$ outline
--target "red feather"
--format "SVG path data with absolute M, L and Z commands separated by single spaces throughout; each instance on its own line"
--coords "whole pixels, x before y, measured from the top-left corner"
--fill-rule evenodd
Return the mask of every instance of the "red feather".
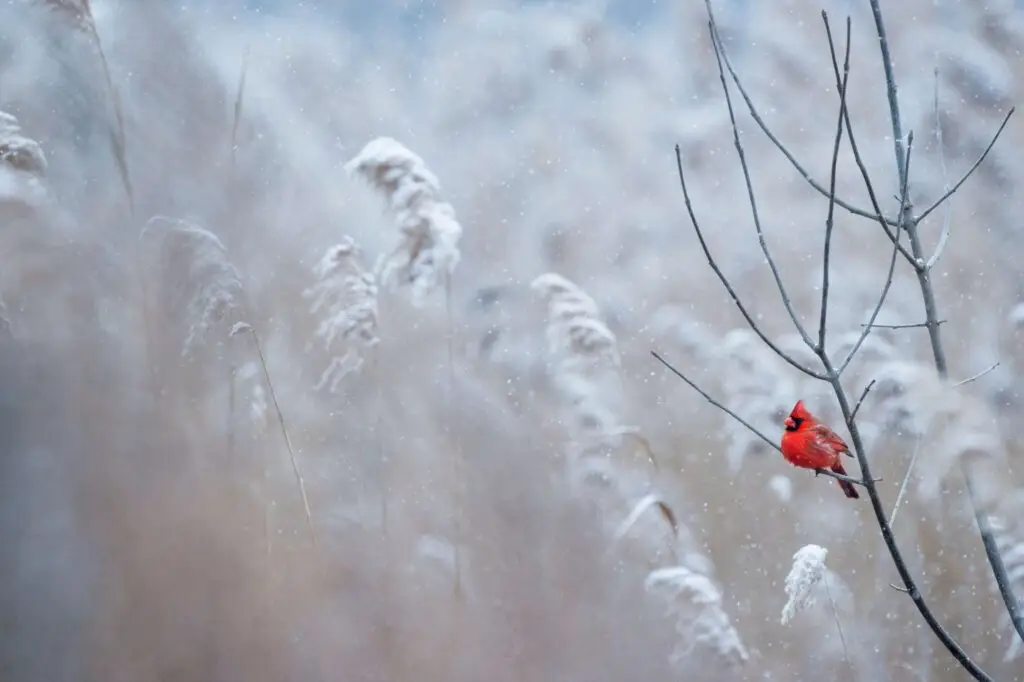
M 785 421 L 785 430 L 782 437 L 781 448 L 784 458 L 794 466 L 811 469 L 827 469 L 842 475 L 847 475 L 839 456 L 843 454 L 852 456 L 847 445 L 843 439 L 826 425 L 818 421 L 806 408 L 802 400 L 797 402 L 789 416 Z M 848 481 L 837 481 L 847 498 L 859 498 L 855 486 Z

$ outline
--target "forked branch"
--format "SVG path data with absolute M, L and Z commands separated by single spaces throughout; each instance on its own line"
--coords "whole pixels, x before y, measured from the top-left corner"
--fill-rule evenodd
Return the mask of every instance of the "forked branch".
M 777 288 L 790 319 L 806 346 L 813 348 L 814 344 L 797 315 L 782 279 L 780 272 L 772 255 L 763 231 L 752 182 L 743 146 L 741 142 L 732 102 L 723 67 L 721 46 L 717 40 L 714 24 L 709 21 L 709 31 L 714 49 L 721 83 L 732 128 L 734 144 L 742 171 L 749 201 L 751 213 L 759 244 L 771 271 Z M 837 151 L 841 132 L 837 136 Z M 830 238 L 831 229 L 826 239 Z M 834 189 L 834 172 L 833 174 L 833 191 Z
M 825 341 L 825 310 L 819 323 L 819 343 L 811 343 L 799 324 L 766 248 L 759 218 L 755 214 L 755 227 L 789 313 L 801 334 L 820 360 L 823 371 L 809 369 L 778 349 L 766 336 L 747 312 L 731 284 L 710 254 L 696 218 L 686 185 L 680 150 L 676 147 L 676 161 L 687 210 L 708 262 L 753 330 L 779 356 L 808 375 L 826 381 L 834 391 L 851 438 L 853 451 L 860 465 L 862 477 L 857 483 L 866 489 L 884 541 L 899 575 L 905 592 L 910 596 L 930 628 L 961 665 L 978 680 L 990 680 L 989 676 L 975 663 L 937 620 L 920 591 L 899 549 L 870 471 L 870 466 L 855 417 L 871 386 L 866 388 L 855 406 L 851 405 L 841 381 L 841 372 L 852 360 L 863 341 L 870 333 L 891 285 L 897 253 L 901 253 L 913 263 L 924 288 L 928 273 L 920 265 L 920 246 L 908 199 L 910 152 L 912 148 L 912 137 L 904 141 L 897 108 L 895 84 L 877 0 L 871 0 L 884 58 L 893 123 L 900 189 L 900 211 L 893 231 L 893 223 L 882 214 L 869 174 L 857 148 L 845 104 L 848 65 L 841 75 L 826 12 L 822 12 L 840 99 L 838 140 L 845 123 L 849 142 L 871 200 L 875 216 L 893 245 L 893 256 L 880 299 L 858 342 L 838 368 L 827 353 Z M 727 87 L 726 96 L 736 144 L 751 200 L 752 209 L 756 212 L 749 174 L 739 141 Z M 724 53 L 719 43 L 710 1 L 706 0 L 712 36 L 721 75 Z M 712 403 L 724 409 L 705 392 L 655 353 L 655 357 Z M 935 335 L 938 329 L 933 298 L 927 308 L 930 334 Z M 833 183 L 828 192 L 830 218 L 837 203 Z M 725 410 L 766 442 L 772 442 L 732 412 Z M 828 258 L 831 220 L 827 220 L 824 261 Z M 911 238 L 911 252 L 900 243 L 903 228 Z M 823 295 L 823 307 L 827 305 L 827 297 Z
M 752 118 L 761 130 L 810 186 L 824 197 L 830 197 L 833 193 L 816 180 L 812 176 L 773 132 L 762 117 L 735 70 L 727 53 L 721 48 L 722 44 L 709 0 L 704 0 L 713 29 L 714 38 L 719 47 L 725 66 L 742 97 Z M 857 207 L 838 197 L 834 197 L 835 203 L 854 215 L 870 219 L 875 219 L 876 215 L 870 211 Z M 889 225 L 896 225 L 896 219 L 884 218 Z
M 911 244 L 913 259 L 922 295 L 930 341 L 937 373 L 944 379 L 948 377 L 948 369 L 941 337 L 939 319 L 930 272 L 938 258 L 925 261 L 918 231 L 920 221 L 952 196 L 975 171 L 995 144 L 1015 110 L 1011 108 L 993 138 L 980 157 L 961 179 L 936 202 L 917 217 L 905 221 Z M 902 129 L 893 64 L 879 0 L 870 0 L 871 7 L 880 47 L 889 98 L 890 114 L 898 166 L 901 160 Z M 976 521 L 983 543 L 986 555 L 997 584 L 1008 584 L 1009 580 L 1003 559 L 992 534 L 988 514 L 974 497 L 970 496 Z M 1001 590 L 1004 604 L 1018 635 L 1024 640 L 1024 618 L 1019 601 L 1010 591 Z M 960 656 L 944 638 L 944 643 L 970 673 L 978 680 L 990 679 L 983 671 L 960 651 Z M 970 493 L 972 484 L 970 468 L 962 460 L 960 464 Z
M 709 249 L 695 214 L 687 187 L 680 148 L 677 143 L 675 150 L 677 170 L 684 198 L 685 205 L 692 225 L 709 265 L 717 276 L 749 326 L 768 347 L 786 362 L 805 374 L 824 381 L 824 375 L 804 366 L 774 343 L 765 333 L 755 321 L 739 297 L 728 278 L 719 267 Z

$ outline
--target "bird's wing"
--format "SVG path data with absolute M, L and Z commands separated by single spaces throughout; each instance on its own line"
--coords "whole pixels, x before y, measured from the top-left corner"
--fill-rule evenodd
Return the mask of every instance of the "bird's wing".
M 844 440 L 827 426 L 823 424 L 816 424 L 811 428 L 815 435 L 816 439 L 825 444 L 834 451 L 847 454 L 849 456 L 853 456 L 850 452 L 849 447 Z

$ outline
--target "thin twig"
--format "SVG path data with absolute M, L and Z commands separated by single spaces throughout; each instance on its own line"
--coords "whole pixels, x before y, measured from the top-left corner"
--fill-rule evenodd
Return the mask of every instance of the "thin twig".
M 901 169 L 900 175 L 901 181 L 899 222 L 896 226 L 895 233 L 890 232 L 889 228 L 883 218 L 870 175 L 861 157 L 847 109 L 845 115 L 848 140 L 878 219 L 883 230 L 892 241 L 894 249 L 882 292 L 866 326 L 845 360 L 841 364 L 838 371 L 840 376 L 850 364 L 869 334 L 886 299 L 894 277 L 896 261 L 898 252 L 908 255 L 900 242 L 902 232 L 901 228 L 909 205 L 909 192 L 906 180 L 909 176 L 910 150 L 912 149 L 913 133 L 908 138 L 908 152 L 905 157 L 906 167 Z M 830 57 L 837 88 L 843 88 L 844 79 L 841 74 L 827 15 L 823 10 L 822 16 L 828 41 Z
M 778 444 L 733 411 L 715 399 L 703 389 L 662 357 L 655 351 L 651 351 L 651 355 L 702 396 L 708 402 L 731 417 L 772 448 L 781 453 L 781 448 Z M 863 481 L 854 477 L 836 473 L 826 469 L 814 469 L 816 475 L 823 475 L 857 485 L 865 486 Z M 876 478 L 876 482 L 882 480 Z
M 227 426 L 227 448 L 229 460 L 233 465 L 234 461 L 236 442 L 236 393 L 237 371 L 236 365 L 232 362 L 229 368 L 228 379 L 229 380 L 228 389 Z
M 241 120 L 245 89 L 246 85 L 248 62 L 251 48 L 247 45 L 244 51 L 234 106 L 230 143 L 231 164 L 234 166 L 236 158 L 237 144 L 237 134 Z
M 772 448 L 781 452 L 779 445 L 733 411 L 715 399 L 675 367 L 663 358 L 655 351 L 651 350 L 651 355 L 660 362 L 679 378 L 700 394 L 705 400 L 715 407 L 724 412 L 759 438 Z
M 858 339 L 838 369 L 839 376 L 843 373 L 852 361 L 871 332 L 877 318 L 883 306 L 894 279 L 895 267 L 900 246 L 902 232 L 897 225 L 894 245 L 884 286 L 867 324 L 863 325 L 863 329 Z M 901 210 L 900 215 L 904 215 L 904 209 L 908 200 L 908 190 L 906 185 L 903 185 L 901 195 Z M 913 135 L 911 131 L 905 161 L 909 165 L 911 158 Z M 903 175 L 904 179 L 909 176 L 909 167 Z
M 985 159 L 1001 135 L 1011 117 L 1015 112 L 1015 107 L 1013 107 L 1007 113 L 992 139 L 986 148 L 976 161 L 953 187 L 946 192 L 937 200 L 914 219 L 917 222 L 921 222 L 933 211 L 956 192 L 976 170 Z
M 919 436 L 916 441 L 911 460 L 898 492 L 896 500 L 894 504 L 892 514 L 890 518 L 889 525 L 894 526 L 895 520 L 913 470 L 920 452 L 921 439 Z
M 843 629 L 840 620 L 836 603 L 832 595 L 828 580 L 827 569 L 826 571 L 823 580 L 828 598 L 831 605 L 841 643 L 844 651 L 844 656 L 847 664 L 852 670 L 852 663 L 850 659 Z
M 723 49 L 716 36 L 714 24 L 709 21 L 708 27 L 715 53 L 721 83 L 726 102 L 733 134 L 734 145 L 742 170 L 754 225 L 760 246 L 771 271 L 783 303 L 792 322 L 807 346 L 813 348 L 814 344 L 798 317 L 787 292 L 779 270 L 768 246 L 762 227 L 752 182 L 743 146 L 740 140 L 739 131 L 725 75 L 721 54 Z M 834 189 L 834 173 L 833 175 L 833 191 Z
M 998 589 L 1005 605 L 1011 622 L 1020 637 L 1024 640 L 1024 612 L 1012 588 L 1009 577 L 1002 563 L 1000 554 L 991 523 L 987 514 L 982 511 L 982 504 L 977 495 L 972 478 L 966 474 L 965 468 L 965 479 L 968 495 L 975 510 L 975 517 L 987 557 L 999 557 L 1001 570 L 993 566 L 993 570 Z
M 840 104 L 830 172 L 829 201 L 823 252 L 823 266 L 819 329 L 816 349 L 823 349 L 825 345 L 828 306 L 831 241 L 834 224 L 835 194 L 839 151 L 842 139 L 844 118 L 846 113 L 846 95 L 850 66 L 851 22 L 848 16 L 846 24 L 846 42 L 843 77 L 840 89 Z M 832 39 L 830 31 L 828 36 L 830 43 Z
M 41 4 L 48 5 L 51 9 L 65 13 L 73 20 L 77 28 L 83 30 L 96 51 L 100 64 L 109 99 L 114 115 L 114 123 L 109 131 L 111 144 L 128 202 L 130 215 L 134 216 L 134 192 L 127 161 L 126 148 L 126 138 L 123 112 L 119 94 L 114 84 L 109 65 L 92 10 L 90 2 L 73 3 L 45 0 Z
M 290 459 L 294 475 L 297 482 L 303 503 L 307 522 L 310 530 L 313 546 L 317 544 L 315 529 L 313 523 L 310 505 L 305 486 L 303 477 L 298 466 L 297 461 L 288 430 L 286 426 L 284 416 L 279 404 L 259 338 L 254 328 L 250 325 L 246 325 L 241 329 L 249 332 L 253 339 L 267 384 L 268 391 L 272 400 Z
M 457 598 L 462 598 L 463 594 L 461 547 L 463 542 L 463 510 L 462 491 L 465 474 L 464 469 L 461 436 L 457 427 L 457 413 L 454 396 L 455 389 L 454 346 L 454 323 L 452 313 L 452 294 L 451 273 L 446 270 L 444 279 L 447 333 L 448 395 L 448 426 L 453 452 L 455 499 L 453 557 L 455 564 L 454 593 Z
M 985 369 L 967 378 L 952 384 L 953 387 L 959 387 L 971 383 L 993 371 L 1001 365 L 999 360 L 992 365 Z
M 904 228 L 910 212 L 910 203 L 901 178 L 900 185 L 901 190 L 899 200 L 901 204 L 896 223 L 884 217 L 869 172 L 861 154 L 857 142 L 848 107 L 845 114 L 845 122 L 848 138 L 855 162 L 860 172 L 874 210 L 876 220 L 894 246 L 912 266 L 919 267 L 912 253 L 899 242 L 901 228 Z M 841 86 L 842 78 L 835 52 L 830 38 L 830 52 L 834 78 L 837 88 Z M 899 176 L 903 178 L 907 176 L 906 169 L 901 167 Z M 831 32 L 826 18 L 826 33 Z M 895 231 L 890 230 L 890 225 L 895 225 Z
M 927 328 L 929 324 L 928 322 L 924 322 L 920 323 L 900 324 L 882 324 L 878 323 L 870 324 L 863 324 L 860 326 L 878 329 L 887 329 L 894 330 L 918 328 Z M 942 324 L 947 323 L 945 319 L 937 320 L 937 324 Z
M 830 197 L 830 191 L 814 179 L 783 143 L 773 133 L 759 113 L 751 98 L 734 69 L 727 52 L 722 49 L 722 58 L 733 82 L 743 98 L 752 118 L 762 131 L 811 187 L 825 197 Z M 871 219 L 876 219 L 876 214 L 864 209 L 859 208 L 840 198 L 835 196 L 835 203 L 852 214 Z M 709 0 L 704 0 L 716 37 L 718 34 L 718 29 Z M 890 218 L 883 218 L 890 225 L 896 226 L 897 221 Z M 719 36 L 718 43 L 722 44 Z
M 872 388 L 876 383 L 876 379 L 872 379 L 862 392 L 851 414 L 851 419 L 855 419 L 861 407 Z
M 742 315 L 751 328 L 767 346 L 786 362 L 807 375 L 824 381 L 824 375 L 805 367 L 771 341 L 755 321 L 741 301 L 728 279 L 720 269 L 710 252 L 694 212 L 685 179 L 680 148 L 677 143 L 675 150 L 677 169 L 687 211 L 701 246 L 709 265 L 718 277 Z
M 938 150 L 943 181 L 944 191 L 949 191 L 948 174 L 944 150 L 944 145 L 939 104 L 939 72 L 937 67 L 934 71 L 934 108 L 936 142 Z M 952 202 L 951 198 L 944 205 L 943 223 L 938 243 L 932 256 L 926 264 L 927 269 L 931 270 L 941 257 L 948 243 L 951 229 L 951 212 Z

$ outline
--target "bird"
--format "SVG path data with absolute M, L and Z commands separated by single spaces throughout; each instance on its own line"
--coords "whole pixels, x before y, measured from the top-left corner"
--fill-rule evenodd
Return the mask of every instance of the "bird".
M 837 474 L 846 475 L 840 455 L 853 456 L 844 440 L 826 425 L 818 421 L 807 409 L 800 399 L 784 422 L 784 430 L 781 441 L 781 451 L 785 460 L 798 467 L 813 469 L 829 469 Z M 859 498 L 856 488 L 851 482 L 836 479 L 846 497 L 855 499 Z

